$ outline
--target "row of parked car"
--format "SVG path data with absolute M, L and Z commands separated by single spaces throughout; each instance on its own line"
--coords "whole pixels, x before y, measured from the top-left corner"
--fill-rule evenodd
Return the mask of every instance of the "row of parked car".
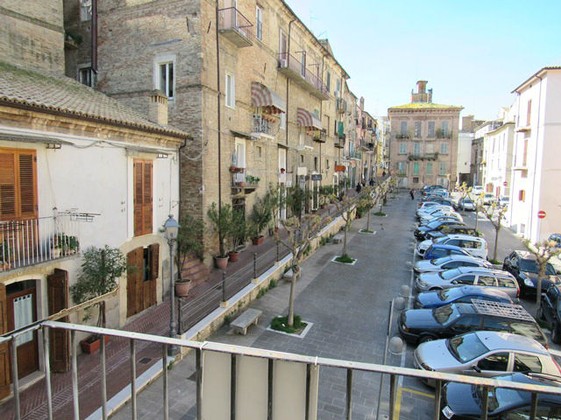
M 486 241 L 479 233 L 465 225 L 462 217 L 443 194 L 432 194 L 430 190 L 420 202 L 416 213 L 420 223 L 414 235 L 419 241 L 415 253 L 419 259 L 414 265 L 416 295 L 412 309 L 403 310 L 398 320 L 398 330 L 405 341 L 418 346 L 413 355 L 416 368 L 433 371 L 495 377 L 516 382 L 552 385 L 561 387 L 561 368 L 548 350 L 548 341 L 538 322 L 519 303 L 519 297 L 535 297 L 537 284 L 537 265 L 534 255 L 526 251 L 514 251 L 506 257 L 500 269 L 487 260 L 488 247 Z M 467 384 L 450 383 L 443 386 L 441 404 L 441 418 L 481 418 L 481 389 Z M 532 400 L 530 393 L 497 388 L 489 392 L 488 418 L 531 418 Z M 561 341 L 561 324 L 558 316 L 551 312 L 561 311 L 561 283 L 552 266 L 547 266 L 547 279 L 542 279 L 544 293 L 540 315 L 545 322 L 553 326 L 551 339 L 555 342 Z M 537 410 L 538 418 L 561 418 L 561 388 L 560 395 L 540 395 Z

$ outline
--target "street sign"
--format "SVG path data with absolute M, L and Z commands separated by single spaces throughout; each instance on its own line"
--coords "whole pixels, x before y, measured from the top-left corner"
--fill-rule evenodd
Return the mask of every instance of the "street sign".
M 541 209 L 538 213 L 538 218 L 543 219 L 546 217 L 546 212 L 542 210 Z
M 507 181 L 504 181 L 503 184 L 504 187 L 507 187 L 508 184 Z

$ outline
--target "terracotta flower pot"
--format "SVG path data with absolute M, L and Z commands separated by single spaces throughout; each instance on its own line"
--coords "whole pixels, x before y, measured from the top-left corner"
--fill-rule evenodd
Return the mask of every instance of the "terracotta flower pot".
M 263 244 L 264 240 L 264 236 L 260 236 L 252 238 L 252 244 L 255 245 L 259 245 Z
M 227 256 L 215 256 L 214 259 L 216 268 L 223 270 L 226 269 L 228 263 L 229 257 Z
M 100 350 L 101 342 L 101 336 L 92 336 L 80 341 L 80 345 L 83 352 L 89 354 L 95 353 Z M 104 339 L 106 345 L 109 341 L 109 336 L 105 335 Z
M 230 253 L 229 251 L 229 260 L 230 262 L 234 262 L 238 261 L 239 257 L 239 252 L 235 251 L 231 251 Z
M 178 297 L 187 297 L 191 287 L 191 283 L 190 279 L 185 281 L 177 281 L 175 284 L 175 295 Z

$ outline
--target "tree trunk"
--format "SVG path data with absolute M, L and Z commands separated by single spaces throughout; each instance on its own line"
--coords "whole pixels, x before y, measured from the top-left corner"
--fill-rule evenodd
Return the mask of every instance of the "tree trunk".
M 540 311 L 541 301 L 542 280 L 545 276 L 545 271 L 547 262 L 538 261 L 539 265 L 539 270 L 537 283 L 536 298 L 536 318 Z
M 495 241 L 494 248 L 493 260 L 496 261 L 497 257 L 498 244 L 500 228 L 500 219 L 499 221 L 499 225 L 496 229 Z
M 289 303 L 288 316 L 287 321 L 288 327 L 292 328 L 294 324 L 294 307 L 295 287 L 296 283 L 299 278 L 300 274 L 300 270 L 299 266 L 293 266 L 292 270 L 294 274 L 291 283 L 290 288 Z

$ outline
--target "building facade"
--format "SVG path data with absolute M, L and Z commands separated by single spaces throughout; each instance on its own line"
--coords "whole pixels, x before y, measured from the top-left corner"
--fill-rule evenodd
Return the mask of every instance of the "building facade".
M 391 133 L 389 160 L 390 173 L 398 177 L 399 187 L 412 188 L 420 188 L 425 185 L 437 184 L 453 190 L 457 183 L 457 164 L 459 121 L 459 117 L 462 107 L 436 104 L 432 102 L 432 89 L 426 90 L 427 81 L 417 81 L 417 92 L 412 92 L 410 104 L 391 107 L 388 111 Z

